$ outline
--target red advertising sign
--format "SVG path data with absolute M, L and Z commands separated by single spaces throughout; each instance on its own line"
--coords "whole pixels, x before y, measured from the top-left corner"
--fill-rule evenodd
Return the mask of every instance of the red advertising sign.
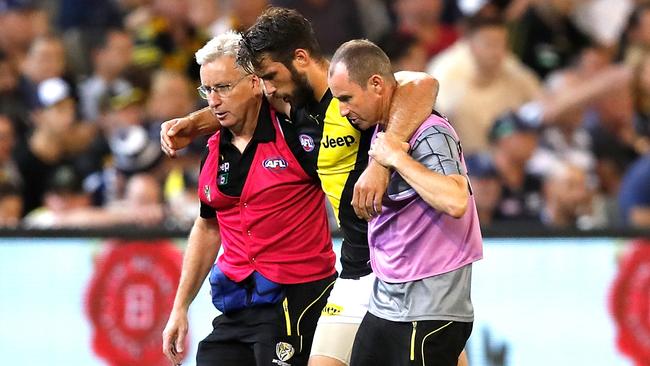
M 621 260 L 619 271 L 612 288 L 610 300 L 610 307 L 617 326 L 617 340 L 619 349 L 633 359 L 637 365 L 650 365 L 650 241 L 639 240 L 632 244 Z
M 96 354 L 108 361 L 110 365 L 117 366 L 137 365 L 146 366 L 169 365 L 162 351 L 162 332 L 169 316 L 180 277 L 182 258 L 182 252 L 170 242 L 165 240 L 157 242 L 109 242 L 97 259 L 95 272 L 89 285 L 85 301 L 87 313 L 93 326 L 93 348 Z

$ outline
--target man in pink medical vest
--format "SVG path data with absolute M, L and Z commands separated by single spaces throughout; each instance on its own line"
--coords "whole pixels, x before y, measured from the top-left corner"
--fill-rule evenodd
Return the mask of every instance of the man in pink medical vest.
M 340 102 L 340 112 L 362 130 L 378 126 L 368 155 L 382 165 L 393 170 L 387 191 L 383 198 L 381 213 L 369 223 L 370 262 L 376 277 L 368 310 L 356 336 L 351 358 L 351 366 L 381 366 L 420 365 L 455 366 L 471 332 L 474 314 L 470 296 L 472 263 L 482 258 L 482 240 L 477 213 L 458 137 L 449 122 L 435 111 L 425 120 L 406 144 L 381 133 L 388 118 L 391 100 L 397 84 L 391 71 L 390 61 L 382 50 L 368 40 L 354 40 L 344 44 L 337 50 L 330 63 L 328 82 L 333 94 Z

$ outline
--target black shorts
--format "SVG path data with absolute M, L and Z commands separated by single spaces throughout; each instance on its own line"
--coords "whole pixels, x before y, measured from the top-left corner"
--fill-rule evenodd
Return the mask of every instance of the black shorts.
M 410 366 L 415 365 L 438 366 L 456 366 L 460 355 L 471 333 L 473 322 L 460 322 L 431 320 L 412 322 L 395 322 L 382 319 L 367 312 L 357 332 L 352 352 L 350 366 Z
M 197 354 L 197 366 L 298 366 L 307 365 L 313 337 L 319 316 L 326 303 L 336 278 L 335 274 L 324 279 L 303 284 L 285 285 L 285 300 L 277 304 L 244 309 L 229 315 L 220 315 L 213 320 L 213 332 L 199 343 Z

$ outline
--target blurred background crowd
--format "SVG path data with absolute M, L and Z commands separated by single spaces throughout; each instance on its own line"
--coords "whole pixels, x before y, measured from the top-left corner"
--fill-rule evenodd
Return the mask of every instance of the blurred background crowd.
M 325 53 L 332 54 L 340 43 L 355 38 L 367 38 L 379 44 L 391 58 L 395 70 L 427 71 L 441 82 L 436 109 L 448 116 L 461 138 L 482 225 L 506 223 L 586 230 L 599 228 L 650 227 L 650 3 L 635 0 L 0 0 L 0 227 L 56 228 L 131 225 L 187 229 L 198 213 L 195 183 L 204 140 L 197 141 L 175 160 L 162 157 L 158 134 L 162 121 L 183 115 L 204 106 L 195 89 L 199 84 L 194 52 L 213 36 L 229 29 L 244 31 L 268 5 L 296 8 L 311 21 Z

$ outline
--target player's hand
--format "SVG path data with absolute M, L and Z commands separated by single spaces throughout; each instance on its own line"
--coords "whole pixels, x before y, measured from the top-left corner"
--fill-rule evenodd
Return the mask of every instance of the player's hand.
M 161 125 L 160 138 L 161 149 L 166 155 L 173 158 L 177 156 L 177 151 L 189 145 L 194 137 L 196 137 L 194 131 L 194 127 L 191 120 L 187 117 L 183 117 L 166 121 Z
M 182 311 L 178 312 L 175 309 L 171 314 L 167 324 L 163 332 L 163 352 L 170 361 L 173 366 L 181 365 L 182 360 L 186 357 L 184 346 L 185 338 L 188 331 L 188 320 L 187 313 Z
M 377 134 L 376 138 L 373 142 L 369 151 L 369 156 L 373 158 L 378 163 L 387 168 L 395 168 L 400 158 L 404 156 L 408 151 L 410 147 L 408 143 L 400 141 L 382 132 Z
M 367 168 L 361 175 L 354 187 L 352 205 L 357 216 L 369 221 L 381 212 L 381 208 L 382 198 L 387 189 L 390 171 L 376 162 L 371 160 Z

